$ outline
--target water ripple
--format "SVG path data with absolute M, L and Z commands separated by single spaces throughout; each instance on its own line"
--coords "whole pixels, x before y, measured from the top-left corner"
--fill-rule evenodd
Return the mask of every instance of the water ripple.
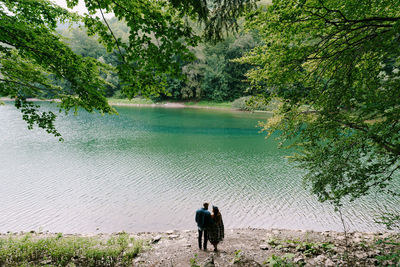
M 104 117 L 82 113 L 78 117 L 62 115 L 56 124 L 66 141 L 61 143 L 51 136 L 38 129 L 28 131 L 18 112 L 6 106 L 0 108 L 0 118 L 5 125 L 0 130 L 0 202 L 0 232 L 11 231 L 45 230 L 69 232 L 94 232 L 98 229 L 103 232 L 126 231 L 156 231 L 174 229 L 195 229 L 194 213 L 204 200 L 220 207 L 227 228 L 238 227 L 252 227 L 327 230 L 341 230 L 342 226 L 338 215 L 328 203 L 321 203 L 302 187 L 301 179 L 304 172 L 295 168 L 284 158 L 288 152 L 276 149 L 276 143 L 263 137 L 254 126 L 260 119 L 248 114 L 214 113 L 206 111 L 145 109 L 123 108 L 119 110 L 120 116 Z M 400 201 L 378 193 L 345 206 L 343 211 L 350 229 L 371 231 L 383 228 L 373 223 L 373 216 L 385 210 L 399 212 Z M 400 188 L 400 177 L 394 187 Z

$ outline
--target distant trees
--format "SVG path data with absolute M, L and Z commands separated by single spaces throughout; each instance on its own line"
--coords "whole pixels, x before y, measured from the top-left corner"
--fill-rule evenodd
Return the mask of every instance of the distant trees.
M 243 64 L 231 61 L 242 56 L 256 46 L 260 42 L 257 38 L 257 34 L 253 32 L 247 33 L 242 32 L 238 34 L 230 36 L 223 40 L 217 43 L 211 43 L 201 44 L 193 49 L 196 56 L 196 60 L 182 66 L 183 72 L 185 76 L 185 80 L 170 79 L 167 83 L 166 90 L 168 94 L 163 96 L 163 98 L 184 99 L 202 99 L 220 102 L 223 101 L 232 101 L 247 94 L 246 90 L 248 89 L 249 85 L 246 81 L 245 73 L 253 67 L 249 64 Z
M 243 64 L 231 61 L 242 56 L 247 52 L 254 48 L 260 42 L 259 38 L 255 32 L 250 32 L 246 33 L 242 31 L 236 34 L 231 34 L 223 40 L 215 43 L 211 42 L 205 43 L 200 43 L 191 49 L 196 59 L 193 61 L 180 61 L 180 64 L 183 76 L 176 78 L 169 76 L 166 77 L 165 91 L 156 96 L 157 99 L 166 99 L 183 100 L 190 99 L 199 100 L 203 99 L 220 102 L 221 101 L 232 101 L 247 94 L 249 84 L 246 80 L 245 73 L 253 67 L 249 64 Z M 123 63 L 119 58 L 116 49 L 109 54 L 103 45 L 100 44 L 94 36 L 88 36 L 85 28 L 75 26 L 71 28 L 63 27 L 57 30 L 64 38 L 65 41 L 74 52 L 84 57 L 91 57 L 96 59 L 103 63 L 109 64 L 116 68 Z M 109 97 L 116 95 L 122 98 L 120 81 L 116 72 L 111 71 L 102 74 L 103 78 L 109 83 L 105 88 L 105 95 Z M 125 23 L 118 21 L 115 17 L 108 22 L 115 35 L 123 41 L 127 41 L 127 37 L 129 30 Z M 69 85 L 65 84 L 62 86 L 66 87 Z

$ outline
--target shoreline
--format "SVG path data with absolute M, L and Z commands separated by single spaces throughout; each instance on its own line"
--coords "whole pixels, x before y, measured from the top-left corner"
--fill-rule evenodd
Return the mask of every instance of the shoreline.
M 238 109 L 221 107 L 206 106 L 190 105 L 185 105 L 184 102 L 175 102 L 157 103 L 149 104 L 129 103 L 110 102 L 108 103 L 112 106 L 116 106 L 137 107 L 151 107 L 172 108 L 184 108 L 205 109 L 212 109 L 221 110 L 232 111 L 247 112 Z
M 253 113 L 266 114 L 270 114 L 273 112 L 269 111 L 257 110 L 251 111 L 241 110 L 237 108 L 229 107 L 210 106 L 196 105 L 197 104 L 192 105 L 192 104 L 188 105 L 183 102 L 171 102 L 149 103 L 125 103 L 107 99 L 110 106 L 133 107 L 144 107 L 167 108 L 185 108 L 200 109 L 217 110 L 233 112 Z M 60 99 L 48 99 L 28 98 L 27 101 L 38 102 L 60 102 Z M 10 98 L 2 97 L 0 101 L 15 101 Z
M 214 253 L 212 245 L 208 243 L 208 250 L 200 250 L 197 245 L 197 230 L 191 230 L 156 232 L 147 232 L 129 233 L 125 232 L 108 234 L 103 233 L 89 234 L 64 234 L 62 238 L 95 238 L 106 241 L 121 235 L 127 235 L 135 240 L 143 240 L 144 248 L 132 261 L 130 266 L 191 266 L 191 262 L 195 261 L 198 266 L 269 266 L 272 260 L 282 263 L 292 263 L 296 266 L 336 266 L 351 265 L 368 266 L 380 263 L 384 265 L 398 264 L 398 258 L 391 259 L 378 262 L 380 258 L 400 252 L 400 232 L 378 232 L 374 233 L 364 232 L 352 232 L 347 233 L 332 231 L 321 232 L 301 230 L 275 229 L 240 228 L 242 229 L 225 229 L 225 239 L 218 245 L 219 251 Z M 31 237 L 36 240 L 61 235 L 56 233 L 42 232 L 30 232 Z M 11 237 L 22 238 L 29 233 L 21 233 L 0 234 L 0 239 Z M 213 259 L 215 265 L 205 265 Z
M 166 230 L 144 231 L 125 231 L 125 230 L 110 232 L 102 232 L 97 230 L 94 232 L 64 232 L 45 230 L 38 230 L 16 231 L 10 231 L 0 232 L 0 236 L 11 235 L 22 235 L 32 233 L 30 234 L 47 235 L 54 235 L 60 233 L 70 236 L 106 236 L 117 235 L 122 233 L 126 233 L 134 235 L 156 235 L 166 233 L 164 234 L 179 233 L 186 233 L 194 231 L 197 231 L 195 226 L 193 229 L 172 229 Z M 295 233 L 312 234 L 310 233 L 322 234 L 322 235 L 331 233 L 334 234 L 341 235 L 345 233 L 344 231 L 330 230 L 323 230 L 301 229 L 275 228 L 265 228 L 243 227 L 237 228 L 225 228 L 225 231 L 251 231 L 278 232 Z M 347 234 L 358 234 L 371 235 L 400 234 L 400 230 L 398 231 L 393 230 L 377 231 L 356 231 L 346 231 Z

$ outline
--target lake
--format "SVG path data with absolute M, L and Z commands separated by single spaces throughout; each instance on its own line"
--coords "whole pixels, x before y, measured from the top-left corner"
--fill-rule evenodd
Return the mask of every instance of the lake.
M 36 230 L 71 233 L 88 233 L 126 231 L 133 232 L 196 229 L 194 218 L 195 211 L 205 200 L 220 208 L 226 228 L 278 228 L 312 230 L 342 230 L 342 225 L 338 215 L 328 203 L 321 203 L 303 187 L 301 179 L 305 172 L 295 167 L 286 158 L 290 151 L 277 149 L 277 142 L 272 139 L 265 140 L 265 135 L 259 132 L 256 122 L 265 120 L 267 115 L 214 110 L 181 108 L 118 107 L 119 116 L 91 114 L 81 111 L 78 116 L 60 114 L 57 120 L 57 128 L 66 140 L 62 143 L 52 136 L 39 129 L 28 130 L 18 111 L 9 103 L 0 107 L 0 232 Z M 385 229 L 373 222 L 374 216 L 385 210 L 400 212 L 399 199 L 375 194 L 345 205 L 343 212 L 350 230 L 377 231 Z M 45 108 L 52 108 L 49 103 L 44 103 Z

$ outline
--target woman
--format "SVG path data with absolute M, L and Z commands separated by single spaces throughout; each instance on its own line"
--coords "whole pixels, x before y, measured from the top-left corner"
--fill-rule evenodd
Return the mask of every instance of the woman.
M 208 230 L 208 238 L 210 242 L 214 247 L 214 251 L 218 251 L 217 246 L 219 242 L 223 240 L 224 236 L 224 226 L 221 213 L 219 211 L 218 207 L 214 206 L 212 208 L 212 212 L 211 219 L 212 217 L 212 222 Z

